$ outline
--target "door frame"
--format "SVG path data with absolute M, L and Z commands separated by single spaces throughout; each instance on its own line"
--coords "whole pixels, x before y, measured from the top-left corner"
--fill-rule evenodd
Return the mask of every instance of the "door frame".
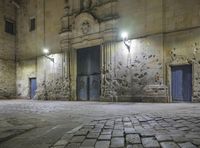
M 194 64 L 186 63 L 184 64 L 172 64 L 168 66 L 168 77 L 169 91 L 169 101 L 170 103 L 174 103 L 172 93 L 172 67 L 181 66 L 191 66 L 192 70 L 192 91 L 191 102 L 193 102 L 193 91 L 194 93 L 193 89 L 194 90 L 193 86 L 194 88 L 193 84 L 194 78 L 193 80 L 194 76 L 194 72 L 193 74 L 194 68 Z
M 32 99 L 33 99 L 31 96 L 31 79 L 35 79 L 36 81 L 36 89 L 37 87 L 37 78 L 35 77 L 29 77 L 29 98 Z

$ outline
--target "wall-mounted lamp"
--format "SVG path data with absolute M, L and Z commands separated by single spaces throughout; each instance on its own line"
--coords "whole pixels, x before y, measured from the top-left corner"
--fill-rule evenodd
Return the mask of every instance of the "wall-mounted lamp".
M 9 2 L 12 4 L 18 9 L 20 8 L 20 6 L 16 1 L 12 0 Z
M 54 63 L 54 58 L 52 58 L 48 56 L 50 52 L 48 48 L 44 48 L 43 51 L 45 57 L 50 60 Z
M 124 43 L 130 53 L 130 40 L 128 40 L 128 33 L 126 32 L 122 32 L 121 34 L 121 38 L 122 38 Z

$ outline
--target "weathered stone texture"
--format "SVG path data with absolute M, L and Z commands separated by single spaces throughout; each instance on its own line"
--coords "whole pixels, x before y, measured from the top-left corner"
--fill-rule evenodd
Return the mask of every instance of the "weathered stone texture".
M 12 61 L 10 61 L 0 60 L 0 98 L 7 98 L 14 97 L 15 95 L 15 79 L 16 81 L 15 76 L 15 63 Z
M 20 62 L 17 62 L 17 95 L 21 97 L 29 97 L 29 77 L 36 77 L 38 89 L 35 99 L 50 99 L 54 100 L 59 99 L 69 99 L 76 100 L 76 82 L 77 72 L 76 63 L 77 59 L 76 54 L 77 49 L 99 45 L 101 46 L 101 100 L 110 101 L 127 101 L 160 102 L 171 102 L 171 75 L 170 65 L 177 65 L 192 64 L 193 68 L 193 102 L 199 102 L 200 94 L 199 85 L 200 81 L 199 66 L 200 68 L 199 50 L 199 46 L 200 6 L 200 0 L 140 0 L 119 0 L 115 1 L 107 0 L 93 0 L 87 4 L 86 2 L 77 0 L 69 0 L 68 2 L 64 0 L 55 1 L 55 0 L 42 1 L 38 0 L 19 0 L 20 9 L 16 9 L 9 1 L 4 0 L 0 0 L 0 39 L 0 58 L 12 60 L 16 59 Z M 16 37 L 4 32 L 4 17 L 17 21 L 17 33 Z M 120 34 L 123 30 L 129 32 L 130 46 L 130 53 L 126 46 L 121 41 Z M 43 55 L 42 50 L 45 47 L 49 48 L 51 55 L 48 56 L 55 59 L 54 63 Z M 36 17 L 36 30 L 30 32 L 30 18 Z M 8 81 L 15 81 L 15 77 L 14 73 L 10 71 L 14 75 Z M 10 83 L 1 90 L 9 88 Z M 1 74 L 6 76 L 6 73 Z M 8 91 L 12 94 L 15 93 Z
M 54 59 L 54 61 L 52 61 L 46 57 L 41 57 L 37 59 L 37 76 L 38 86 L 37 93 L 35 99 L 40 99 L 44 100 L 46 99 L 55 100 L 59 99 L 62 100 L 68 100 L 70 96 L 69 79 L 67 76 L 67 69 L 63 68 L 65 67 L 63 64 L 63 54 L 56 54 L 48 56 Z
M 0 98 L 8 98 L 12 96 L 14 97 L 15 96 L 16 88 L 15 84 L 16 82 L 16 71 L 14 59 L 15 59 L 15 54 L 16 40 L 15 35 L 12 35 L 5 32 L 5 20 L 8 19 L 14 21 L 16 20 L 15 10 L 16 10 L 14 6 L 7 1 L 5 0 L 0 0 Z
M 17 63 L 17 96 L 20 97 L 29 97 L 30 88 L 29 84 L 30 86 L 30 78 L 35 78 L 36 76 L 36 60 L 24 60 L 26 61 L 21 61 Z
M 109 55 L 104 56 L 105 64 L 103 68 L 103 84 L 102 98 L 112 98 L 117 101 L 117 99 L 124 98 L 130 98 L 129 101 L 131 101 L 131 98 L 136 98 L 141 100 L 139 101 L 143 101 L 142 98 L 150 98 L 150 102 L 151 98 L 164 98 L 163 102 L 166 102 L 167 94 L 167 89 L 163 83 L 163 64 L 162 57 L 163 53 L 162 44 L 162 36 L 158 35 L 159 36 L 155 36 L 141 39 L 132 40 L 131 43 L 132 46 L 129 53 L 123 43 L 118 43 L 114 46 L 104 45 L 104 52 Z M 161 102 L 163 100 L 157 100 Z
M 37 92 L 35 98 L 35 99 L 44 100 L 48 98 L 48 99 L 55 100 L 60 99 L 65 100 L 69 99 L 69 81 L 67 77 L 66 76 L 66 71 L 62 69 L 63 64 L 62 66 L 63 55 L 61 54 L 55 54 L 48 57 L 54 58 L 54 61 L 52 61 L 46 57 L 40 57 L 35 60 L 24 60 L 20 62 L 18 62 L 17 67 L 17 95 L 20 97 L 29 97 L 29 93 L 30 89 L 29 84 L 29 79 L 32 78 L 37 78 Z
M 193 69 L 193 102 L 199 102 L 200 90 L 199 84 L 200 82 L 200 43 L 199 41 L 200 37 L 199 32 L 200 34 L 200 29 L 196 29 L 192 30 L 184 31 L 183 32 L 167 34 L 165 37 L 165 60 L 167 67 L 166 71 L 167 73 L 167 81 L 170 86 L 171 82 L 171 76 L 170 72 L 171 70 L 170 66 L 177 65 L 192 65 Z

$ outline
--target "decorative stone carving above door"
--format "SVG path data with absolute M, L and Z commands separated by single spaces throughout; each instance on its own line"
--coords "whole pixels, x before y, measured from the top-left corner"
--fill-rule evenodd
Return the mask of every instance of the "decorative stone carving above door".
M 76 36 L 87 35 L 93 33 L 98 33 L 99 31 L 99 25 L 98 20 L 96 20 L 91 14 L 84 12 L 86 13 L 82 13 L 75 18 L 75 30 L 73 31 L 76 31 Z
M 83 10 L 87 10 L 91 7 L 92 1 L 90 0 L 82 0 L 82 8 Z
M 70 40 L 70 46 L 74 48 L 82 47 L 95 46 L 100 44 L 104 41 L 110 41 L 117 36 L 117 26 L 119 19 L 118 13 L 114 11 L 117 6 L 118 0 L 79 0 L 80 8 L 79 10 L 72 7 L 74 7 L 70 2 L 66 1 L 66 6 L 64 7 L 65 13 L 63 14 L 65 14 L 61 19 L 62 26 L 60 34 L 61 38 L 61 47 L 64 48 L 68 48 L 65 43 L 69 43 Z
M 88 21 L 84 21 L 82 24 L 81 29 L 83 34 L 88 34 L 91 28 L 90 23 Z

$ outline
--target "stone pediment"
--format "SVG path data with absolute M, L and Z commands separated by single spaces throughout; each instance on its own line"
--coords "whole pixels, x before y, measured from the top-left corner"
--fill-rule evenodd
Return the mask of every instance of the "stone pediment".
M 80 8 L 76 10 L 72 8 L 71 7 L 69 3 L 65 4 L 68 5 L 63 9 L 65 10 L 65 14 L 61 19 L 61 21 L 62 25 L 60 34 L 61 40 L 61 44 L 62 48 L 66 48 L 70 46 L 74 48 L 80 48 L 90 46 L 100 45 L 103 41 L 110 41 L 117 36 L 117 25 L 119 20 L 118 13 L 114 11 L 117 6 L 117 0 L 108 0 L 102 1 L 92 0 L 94 1 L 88 0 L 83 0 L 81 5 L 80 4 Z
M 85 12 L 81 13 L 75 17 L 74 24 L 75 22 L 75 28 L 73 30 L 75 36 L 80 36 L 92 34 L 100 32 L 99 31 L 99 23 L 97 19 L 89 13 L 88 12 Z

